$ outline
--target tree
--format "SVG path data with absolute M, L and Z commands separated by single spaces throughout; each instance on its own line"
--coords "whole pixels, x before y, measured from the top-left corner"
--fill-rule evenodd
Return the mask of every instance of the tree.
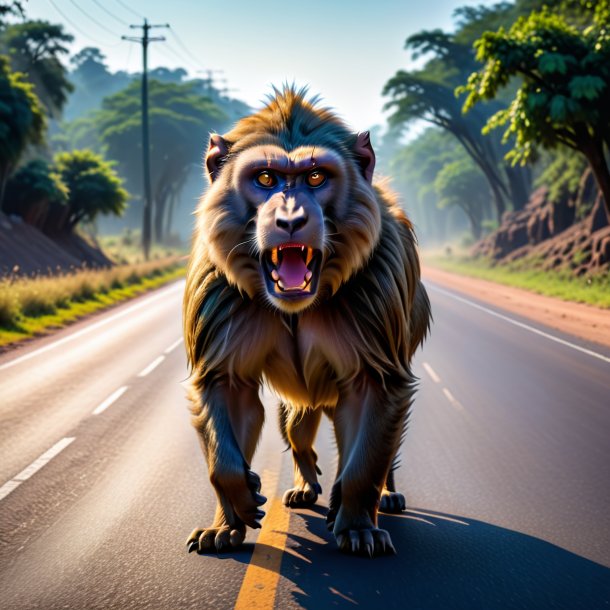
M 76 150 L 71 152 L 64 152 L 56 155 L 55 160 L 57 172 L 68 189 L 69 195 L 67 204 L 69 211 L 65 223 L 59 228 L 70 233 L 80 221 L 92 221 L 100 214 L 113 214 L 119 216 L 125 211 L 128 194 L 122 187 L 122 182 L 113 169 L 113 164 L 105 160 L 100 156 L 88 150 Z
M 7 59 L 0 55 L 0 208 L 2 208 L 7 179 L 15 169 L 28 144 L 38 144 L 42 142 L 46 126 L 45 117 L 40 102 L 34 93 L 32 85 L 23 81 L 22 75 L 12 72 L 9 68 Z
M 227 125 L 227 118 L 217 105 L 196 92 L 194 83 L 179 84 L 150 81 L 149 86 L 151 161 L 151 174 L 153 178 L 154 222 L 155 239 L 162 242 L 168 232 L 168 223 L 171 218 L 171 211 L 184 185 L 187 174 L 199 165 L 209 132 L 215 130 L 221 130 Z M 141 150 L 140 95 L 139 83 L 134 82 L 123 91 L 105 99 L 102 112 L 98 116 L 100 136 L 108 151 L 108 155 L 117 160 L 129 182 L 130 191 L 140 192 L 142 183 Z
M 105 56 L 97 47 L 85 47 L 69 60 L 72 67 L 69 77 L 75 88 L 64 109 L 64 117 L 68 120 L 78 119 L 91 110 L 97 110 L 101 107 L 103 98 L 113 94 L 123 89 L 133 80 L 134 76 L 122 71 L 113 73 L 108 70 Z
M 514 168 L 502 161 L 503 152 L 500 138 L 482 136 L 481 131 L 490 115 L 503 106 L 497 102 L 477 109 L 471 114 L 465 116 L 462 112 L 462 104 L 455 98 L 454 91 L 478 67 L 469 41 L 465 40 L 464 28 L 473 24 L 466 19 L 488 19 L 488 11 L 481 10 L 463 17 L 462 28 L 457 34 L 448 34 L 438 30 L 419 33 L 407 39 L 406 48 L 411 50 L 415 59 L 422 56 L 431 57 L 421 70 L 400 71 L 385 85 L 384 94 L 393 97 L 385 106 L 394 111 L 389 124 L 394 128 L 401 128 L 417 120 L 423 120 L 439 127 L 454 136 L 480 168 L 489 183 L 498 219 L 500 219 L 509 202 L 516 209 L 522 208 L 528 198 L 531 182 L 529 172 Z
M 564 145 L 583 154 L 589 163 L 604 198 L 607 210 L 610 215 L 610 170 L 606 156 L 610 142 L 610 12 L 608 0 L 593 3 L 583 0 L 582 11 L 589 14 L 588 25 L 571 24 L 564 13 L 543 9 L 517 20 L 508 31 L 487 32 L 475 43 L 477 58 L 485 66 L 472 74 L 461 91 L 468 93 L 464 106 L 465 112 L 477 107 L 479 103 L 494 99 L 516 76 L 522 79 L 509 107 L 498 111 L 486 122 L 486 133 L 505 125 L 504 141 L 514 138 L 514 145 L 507 157 L 514 164 L 523 164 L 536 159 L 540 148 L 551 149 Z
M 24 17 L 24 12 L 23 3 L 17 0 L 9 1 L 8 2 L 4 1 L 0 2 L 0 24 L 4 23 L 4 18 L 9 15 L 20 17 Z
M 63 216 L 67 211 L 68 189 L 54 169 L 46 161 L 38 159 L 30 162 L 18 170 L 7 182 L 4 210 L 7 214 L 14 214 L 22 217 L 25 222 L 42 230 L 49 219 L 50 209 L 55 209 L 55 215 Z
M 460 208 L 468 218 L 472 234 L 476 241 L 481 237 L 482 223 L 487 205 L 488 193 L 485 180 L 479 168 L 466 155 L 461 158 L 446 164 L 439 171 L 434 182 L 434 186 L 439 198 L 438 207 L 445 208 L 454 206 Z
M 67 77 L 67 70 L 61 62 L 59 57 L 68 53 L 67 44 L 73 41 L 73 36 L 64 32 L 62 25 L 37 20 L 9 25 L 2 32 L 0 38 L 0 44 L 8 53 L 13 69 L 26 75 L 28 80 L 33 83 L 36 93 L 46 108 L 49 116 L 58 119 L 73 87 Z

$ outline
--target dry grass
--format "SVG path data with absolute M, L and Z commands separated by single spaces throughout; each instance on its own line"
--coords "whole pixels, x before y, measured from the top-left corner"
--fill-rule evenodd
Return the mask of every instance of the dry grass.
M 61 276 L 26 278 L 9 278 L 0 280 L 0 345 L 8 343 L 23 336 L 30 336 L 50 327 L 63 325 L 72 320 L 165 283 L 183 274 L 184 269 L 181 258 L 175 257 L 99 270 L 81 270 Z

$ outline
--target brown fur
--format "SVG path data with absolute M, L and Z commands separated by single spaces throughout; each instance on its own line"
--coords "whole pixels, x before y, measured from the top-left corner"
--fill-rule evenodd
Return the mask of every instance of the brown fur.
M 248 469 L 264 418 L 257 392 L 265 379 L 281 398 L 280 418 L 283 435 L 292 449 L 296 467 L 295 488 L 287 491 L 284 502 L 291 507 L 314 503 L 320 490 L 313 442 L 323 408 L 333 420 L 339 449 L 339 469 L 332 493 L 328 520 L 342 549 L 353 552 L 382 553 L 392 549 L 388 533 L 377 528 L 378 505 L 387 510 L 404 509 L 404 498 L 394 490 L 391 466 L 400 444 L 416 382 L 410 370 L 410 359 L 428 331 L 430 314 L 428 298 L 420 281 L 420 269 L 412 226 L 384 182 L 371 186 L 364 177 L 356 148 L 356 138 L 334 114 L 305 99 L 305 93 L 289 88 L 277 94 L 263 110 L 242 120 L 224 138 L 228 148 L 218 176 L 200 202 L 187 279 L 184 304 L 185 343 L 192 368 L 193 422 L 200 436 L 219 503 L 214 525 L 194 531 L 188 542 L 200 551 L 242 543 L 246 525 L 258 528 L 261 515 L 258 477 Z M 259 251 L 265 209 L 253 209 L 239 192 L 239 160 L 260 149 L 266 154 L 316 155 L 319 149 L 337 153 L 339 169 L 331 201 L 323 206 L 323 262 L 316 296 L 301 304 L 285 304 L 268 296 L 261 274 Z

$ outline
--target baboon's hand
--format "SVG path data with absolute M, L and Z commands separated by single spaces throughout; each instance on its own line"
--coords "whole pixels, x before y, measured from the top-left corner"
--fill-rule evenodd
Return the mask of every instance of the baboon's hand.
M 248 526 L 256 529 L 261 527 L 260 521 L 265 513 L 259 507 L 268 500 L 259 493 L 261 486 L 261 482 L 259 476 L 251 470 L 245 469 L 240 474 L 234 473 L 219 473 L 211 477 L 214 486 L 222 498 L 221 502 L 230 522 L 233 521 L 230 514 L 232 510 L 236 517 Z

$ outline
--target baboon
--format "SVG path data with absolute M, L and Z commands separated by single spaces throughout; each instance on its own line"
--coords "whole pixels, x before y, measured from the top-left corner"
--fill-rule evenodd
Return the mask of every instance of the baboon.
M 375 158 L 368 133 L 353 133 L 336 115 L 302 90 L 289 86 L 275 92 L 264 109 L 238 121 L 230 133 L 211 135 L 205 163 L 211 185 L 199 203 L 184 300 L 184 335 L 192 375 L 191 394 L 193 418 L 218 499 L 214 523 L 194 530 L 187 540 L 188 549 L 204 552 L 237 547 L 243 542 L 247 526 L 259 528 L 265 499 L 260 493 L 260 478 L 249 468 L 265 416 L 258 389 L 264 380 L 280 397 L 280 426 L 295 462 L 295 484 L 283 497 L 288 507 L 312 506 L 321 492 L 313 443 L 323 411 L 328 414 L 334 426 L 339 455 L 337 476 L 331 492 L 327 523 L 342 551 L 371 555 L 395 552 L 388 532 L 377 527 L 377 511 L 398 512 L 405 508 L 404 497 L 393 488 L 393 461 L 400 445 L 415 387 L 409 361 L 429 329 L 430 305 L 422 283 L 413 227 L 386 184 L 373 182 Z

